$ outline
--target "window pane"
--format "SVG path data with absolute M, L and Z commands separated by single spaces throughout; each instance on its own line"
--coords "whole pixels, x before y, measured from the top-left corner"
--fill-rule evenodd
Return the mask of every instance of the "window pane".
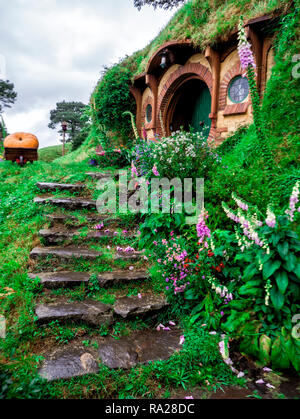
M 233 102 L 238 103 L 243 102 L 247 97 L 249 93 L 249 84 L 247 78 L 242 77 L 238 75 L 231 83 L 229 89 L 229 97 Z

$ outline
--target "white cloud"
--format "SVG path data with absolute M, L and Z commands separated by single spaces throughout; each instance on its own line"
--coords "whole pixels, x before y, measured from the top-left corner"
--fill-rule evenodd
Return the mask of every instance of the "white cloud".
M 5 57 L 7 78 L 14 82 L 18 96 L 16 104 L 4 114 L 9 132 L 24 131 L 32 132 L 38 136 L 42 147 L 58 143 L 58 135 L 55 131 L 48 129 L 49 113 L 58 101 L 69 100 L 88 102 L 92 90 L 100 76 L 103 65 L 109 65 L 143 47 L 154 38 L 171 17 L 171 13 L 146 7 L 140 12 L 133 7 L 133 0 L 46 0 L 14 0 L 1 7 L 0 37 L 1 41 L 0 53 Z

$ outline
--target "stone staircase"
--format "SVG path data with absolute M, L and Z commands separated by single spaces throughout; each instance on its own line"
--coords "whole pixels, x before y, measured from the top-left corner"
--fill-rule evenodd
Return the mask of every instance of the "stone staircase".
M 87 286 L 96 280 L 99 288 L 112 289 L 121 284 L 142 283 L 149 278 L 148 272 L 137 265 L 125 270 L 118 268 L 96 274 L 66 270 L 60 271 L 60 266 L 54 268 L 53 272 L 42 272 L 29 274 L 29 279 L 39 278 L 46 297 L 38 302 L 35 309 L 36 321 L 41 328 L 55 321 L 61 324 L 85 324 L 92 328 L 111 327 L 117 322 L 144 319 L 157 325 L 156 317 L 167 308 L 168 304 L 164 295 L 158 295 L 151 292 L 130 296 L 118 296 L 113 304 L 105 304 L 90 297 L 79 301 L 70 301 L 56 293 L 50 296 L 57 289 L 72 289 L 82 286 Z M 96 374 L 99 370 L 99 361 L 110 368 L 130 368 L 138 364 L 144 364 L 151 361 L 168 359 L 172 353 L 180 348 L 180 331 L 176 329 L 165 331 L 159 331 L 154 328 L 132 333 L 129 337 L 121 337 L 116 340 L 110 337 L 93 337 L 93 346 L 88 348 L 76 339 L 62 347 L 58 345 L 52 350 L 41 354 L 45 359 L 39 371 L 40 375 L 48 380 L 64 379 L 89 374 Z M 65 263 L 71 266 L 73 261 L 80 259 L 92 263 L 104 261 L 107 251 L 98 251 L 89 247 L 87 242 L 105 239 L 117 241 L 118 237 L 110 231 L 88 231 L 83 235 L 77 227 L 90 223 L 98 223 L 103 221 L 108 225 L 116 225 L 118 220 L 92 212 L 96 208 L 95 201 L 80 197 L 62 198 L 48 196 L 35 198 L 35 203 L 39 205 L 48 204 L 72 212 L 60 214 L 53 213 L 46 215 L 46 222 L 52 226 L 39 232 L 45 246 L 35 247 L 29 255 L 35 264 L 48 258 L 55 258 L 57 265 Z M 125 250 L 111 251 L 110 260 L 112 266 L 120 261 L 140 264 L 143 259 L 143 252 Z M 74 192 L 83 191 L 85 186 L 81 184 L 75 185 L 39 182 L 36 186 L 43 191 L 63 191 Z M 100 173 L 94 172 L 86 174 L 96 180 L 113 176 L 112 172 Z M 78 214 L 73 215 L 72 210 L 84 210 L 85 221 L 80 221 Z M 136 233 L 128 233 L 126 239 L 134 238 Z M 68 223 L 78 223 L 75 227 L 68 228 Z M 76 245 L 72 242 L 79 240 L 84 243 Z

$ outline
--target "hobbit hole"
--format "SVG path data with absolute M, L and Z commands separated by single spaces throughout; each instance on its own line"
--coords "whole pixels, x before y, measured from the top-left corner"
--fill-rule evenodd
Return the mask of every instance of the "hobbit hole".
M 240 127 L 252 123 L 252 110 L 248 80 L 243 74 L 237 49 L 238 45 L 237 33 L 233 33 L 227 40 L 201 50 L 193 45 L 190 40 L 166 42 L 152 56 L 148 62 L 145 72 L 135 77 L 131 91 L 135 99 L 137 108 L 136 116 L 137 126 L 140 136 L 144 130 L 148 139 L 154 139 L 156 134 L 160 136 L 168 136 L 182 127 L 187 131 L 191 129 L 195 132 L 203 132 L 204 136 L 218 145 L 228 136 L 232 134 Z M 274 63 L 272 33 L 272 19 L 268 16 L 264 16 L 257 19 L 253 19 L 246 24 L 248 39 L 253 48 L 256 65 L 258 90 L 262 97 Z

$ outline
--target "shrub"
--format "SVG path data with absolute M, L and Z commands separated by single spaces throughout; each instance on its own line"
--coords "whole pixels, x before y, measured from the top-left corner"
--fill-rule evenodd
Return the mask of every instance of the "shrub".
M 164 138 L 158 141 L 144 144 L 140 142 L 133 151 L 133 156 L 135 164 L 138 169 L 140 175 L 152 177 L 153 173 L 152 169 L 155 166 L 160 177 L 166 177 L 170 179 L 179 178 L 189 178 L 204 177 L 214 164 L 222 162 L 220 156 L 216 153 L 212 151 L 204 137 L 201 133 L 197 133 L 178 131 L 173 133 L 170 137 Z
M 129 89 L 132 73 L 130 69 L 121 64 L 119 64 L 110 68 L 106 68 L 103 76 L 93 94 L 95 102 L 95 112 L 96 121 L 93 123 L 104 125 L 108 131 L 117 132 L 121 137 L 126 138 L 132 134 L 132 129 L 127 116 L 122 113 L 128 111 L 135 112 L 135 104 L 134 99 Z

